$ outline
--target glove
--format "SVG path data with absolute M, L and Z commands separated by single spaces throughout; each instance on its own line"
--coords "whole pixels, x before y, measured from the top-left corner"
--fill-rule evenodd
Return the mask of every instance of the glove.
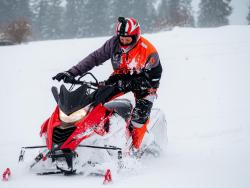
M 95 82 L 91 82 L 91 85 L 97 87 L 98 88 L 103 87 L 107 85 L 105 81 L 101 81 L 97 83 Z
M 65 83 L 73 83 L 75 82 L 75 78 L 74 77 L 71 73 L 66 71 L 67 72 L 62 72 L 57 74 L 57 75 L 51 78 L 54 80 L 56 80 L 60 82 L 62 79 L 64 82 Z
M 118 90 L 124 92 L 126 89 L 128 84 L 127 83 L 129 79 L 128 80 L 127 75 L 115 74 L 116 75 L 111 75 L 108 80 L 105 81 L 105 85 L 111 85 L 115 86 Z
M 147 89 L 152 87 L 149 81 L 148 80 L 147 75 L 143 73 L 138 74 L 132 75 L 132 77 L 130 85 L 132 90 L 140 90 Z

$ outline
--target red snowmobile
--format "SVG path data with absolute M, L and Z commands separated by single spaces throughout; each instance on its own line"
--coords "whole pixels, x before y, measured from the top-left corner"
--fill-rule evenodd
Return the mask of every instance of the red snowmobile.
M 104 86 L 100 87 L 98 82 L 94 75 L 90 73 L 83 74 L 68 90 L 62 83 L 59 93 L 57 87 L 52 87 L 52 92 L 57 104 L 56 108 L 52 114 L 41 126 L 40 136 L 45 139 L 46 145 L 38 146 L 23 147 L 19 157 L 19 161 L 23 161 L 26 149 L 40 149 L 38 154 L 30 165 L 30 168 L 38 170 L 37 174 L 43 175 L 52 174 L 62 174 L 69 175 L 79 173 L 91 173 L 96 174 L 101 173 L 107 168 L 101 165 L 107 164 L 107 161 L 117 164 L 118 169 L 124 167 L 123 157 L 129 153 L 131 145 L 131 138 L 126 128 L 133 108 L 132 101 L 128 99 L 120 98 L 116 98 L 119 96 L 109 97 L 115 86 Z M 164 116 L 158 109 L 153 109 L 154 116 L 156 116 L 149 127 L 148 135 L 148 139 L 145 139 L 140 155 L 147 151 L 157 155 L 161 146 L 158 142 L 166 139 L 166 121 Z M 90 82 L 80 80 L 87 75 L 91 76 L 96 82 Z M 153 149 L 149 150 L 150 146 L 154 145 Z M 154 134 L 162 133 L 159 137 Z M 80 86 L 75 89 L 76 85 Z M 90 168 L 96 170 L 89 170 Z

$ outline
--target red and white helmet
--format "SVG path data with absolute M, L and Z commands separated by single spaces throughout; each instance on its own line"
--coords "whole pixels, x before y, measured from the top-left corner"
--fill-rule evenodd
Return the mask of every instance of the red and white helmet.
M 133 18 L 129 18 L 119 17 L 118 19 L 118 23 L 116 29 L 116 34 L 119 36 L 128 36 L 134 38 L 135 41 L 132 43 L 136 43 L 139 40 L 141 35 L 141 31 L 139 23 Z

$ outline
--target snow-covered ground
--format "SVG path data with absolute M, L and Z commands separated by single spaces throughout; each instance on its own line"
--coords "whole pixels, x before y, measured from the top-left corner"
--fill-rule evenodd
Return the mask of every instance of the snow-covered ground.
M 212 29 L 192 29 L 176 28 L 172 31 L 144 36 L 155 45 L 159 52 L 164 71 L 159 92 L 159 96 L 154 106 L 163 109 L 167 117 L 168 125 L 168 143 L 166 153 L 158 159 L 144 162 L 142 167 L 135 172 L 121 176 L 115 176 L 112 184 L 107 186 L 118 187 L 132 187 L 141 186 L 145 187 L 198 188 L 250 188 L 250 73 L 250 26 L 228 26 Z M 23 186 L 50 187 L 102 187 L 103 178 L 76 176 L 72 177 L 56 176 L 37 176 L 20 169 L 17 161 L 21 146 L 40 144 L 39 132 L 41 123 L 49 116 L 55 107 L 55 103 L 50 91 L 51 86 L 56 84 L 51 79 L 56 73 L 66 70 L 76 63 L 89 53 L 103 44 L 107 38 L 93 38 L 89 39 L 67 40 L 36 42 L 15 46 L 0 47 L 1 71 L 0 76 L 1 86 L 0 101 L 1 99 L 0 145 L 1 149 L 0 166 L 1 173 L 8 166 L 13 173 L 9 182 L 0 182 L 0 187 L 19 187 Z M 97 67 L 92 71 L 100 79 L 106 79 L 112 70 L 110 63 L 106 62 L 103 66 Z

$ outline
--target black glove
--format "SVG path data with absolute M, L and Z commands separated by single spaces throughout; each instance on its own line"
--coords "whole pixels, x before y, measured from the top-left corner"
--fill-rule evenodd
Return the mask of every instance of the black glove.
M 91 82 L 90 84 L 95 87 L 99 87 L 97 88 L 103 87 L 107 85 L 105 81 L 101 81 L 97 83 L 95 82 Z
M 75 79 L 73 75 L 69 72 L 65 71 L 67 72 L 62 72 L 57 74 L 57 75 L 51 78 L 54 80 L 56 80 L 60 82 L 62 79 L 64 82 L 65 83 L 75 83 Z
M 130 85 L 132 90 L 140 90 L 147 89 L 152 87 L 150 83 L 149 79 L 146 73 L 139 73 L 141 74 L 136 74 L 132 75 L 132 77 Z
M 127 81 L 125 80 L 130 80 L 126 78 L 126 75 L 120 74 L 113 74 L 115 75 L 111 75 L 107 81 L 106 79 L 105 83 L 104 81 L 105 85 L 112 85 L 116 87 L 119 91 L 125 91 L 126 87 L 127 83 L 126 85 Z

